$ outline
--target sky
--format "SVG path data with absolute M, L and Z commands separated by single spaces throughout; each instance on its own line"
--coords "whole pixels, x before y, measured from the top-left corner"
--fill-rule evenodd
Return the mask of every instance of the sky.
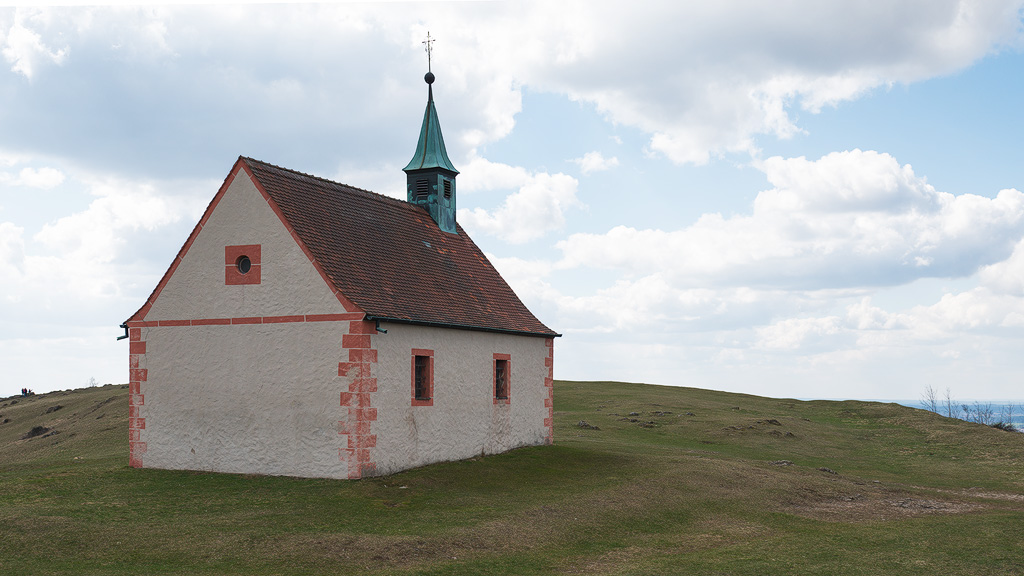
M 963 399 L 1024 400 L 1024 110 L 1024 0 L 841 2 L 806 1 L 632 2 L 528 2 L 108 5 L 44 7 L 0 6 L 0 396 L 127 381 L 128 351 L 119 325 L 144 303 L 240 154 L 399 198 L 404 196 L 404 166 L 413 154 L 426 99 L 424 38 L 431 33 L 435 101 L 450 158 L 458 169 L 458 219 L 536 316 L 564 336 L 556 340 L 555 378 L 643 382 L 797 398 L 917 399 L 929 385 Z

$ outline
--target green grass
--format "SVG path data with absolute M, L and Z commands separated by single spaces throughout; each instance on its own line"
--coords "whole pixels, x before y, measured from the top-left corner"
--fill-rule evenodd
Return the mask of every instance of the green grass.
M 386 477 L 341 481 L 131 469 L 127 467 L 127 389 L 111 386 L 0 400 L 0 448 L 0 574 L 645 574 L 756 575 L 787 574 L 1024 574 L 1024 436 L 890 404 L 783 400 L 693 389 L 618 383 L 560 381 L 556 383 L 555 446 L 527 448 L 500 455 L 431 466 Z M 22 439 L 36 425 L 57 433 Z M 600 429 L 579 428 L 581 419 Z

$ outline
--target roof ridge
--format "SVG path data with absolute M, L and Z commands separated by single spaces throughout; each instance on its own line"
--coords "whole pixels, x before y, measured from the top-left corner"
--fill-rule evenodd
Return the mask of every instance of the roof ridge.
M 366 194 L 372 199 L 377 198 L 403 205 L 417 207 L 404 200 L 347 184 L 319 176 L 284 167 L 250 157 L 241 156 L 242 159 L 247 161 L 284 172 L 337 186 L 341 186 L 350 190 Z

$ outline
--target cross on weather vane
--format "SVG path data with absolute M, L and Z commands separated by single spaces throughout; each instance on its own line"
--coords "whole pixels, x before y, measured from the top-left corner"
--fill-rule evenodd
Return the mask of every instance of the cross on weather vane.
M 427 39 L 422 42 L 425 46 L 425 50 L 427 54 L 428 58 L 428 72 L 431 72 L 431 61 L 432 43 L 435 41 L 430 36 L 429 30 L 427 34 Z

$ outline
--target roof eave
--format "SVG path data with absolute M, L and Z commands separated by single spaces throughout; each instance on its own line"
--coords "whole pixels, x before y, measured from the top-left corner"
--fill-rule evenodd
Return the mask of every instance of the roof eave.
M 550 332 L 537 332 L 531 331 L 469 325 L 409 319 L 397 318 L 367 314 L 364 320 L 379 322 L 384 322 L 432 327 L 477 331 L 546 338 L 562 337 L 563 335 L 552 331 Z

